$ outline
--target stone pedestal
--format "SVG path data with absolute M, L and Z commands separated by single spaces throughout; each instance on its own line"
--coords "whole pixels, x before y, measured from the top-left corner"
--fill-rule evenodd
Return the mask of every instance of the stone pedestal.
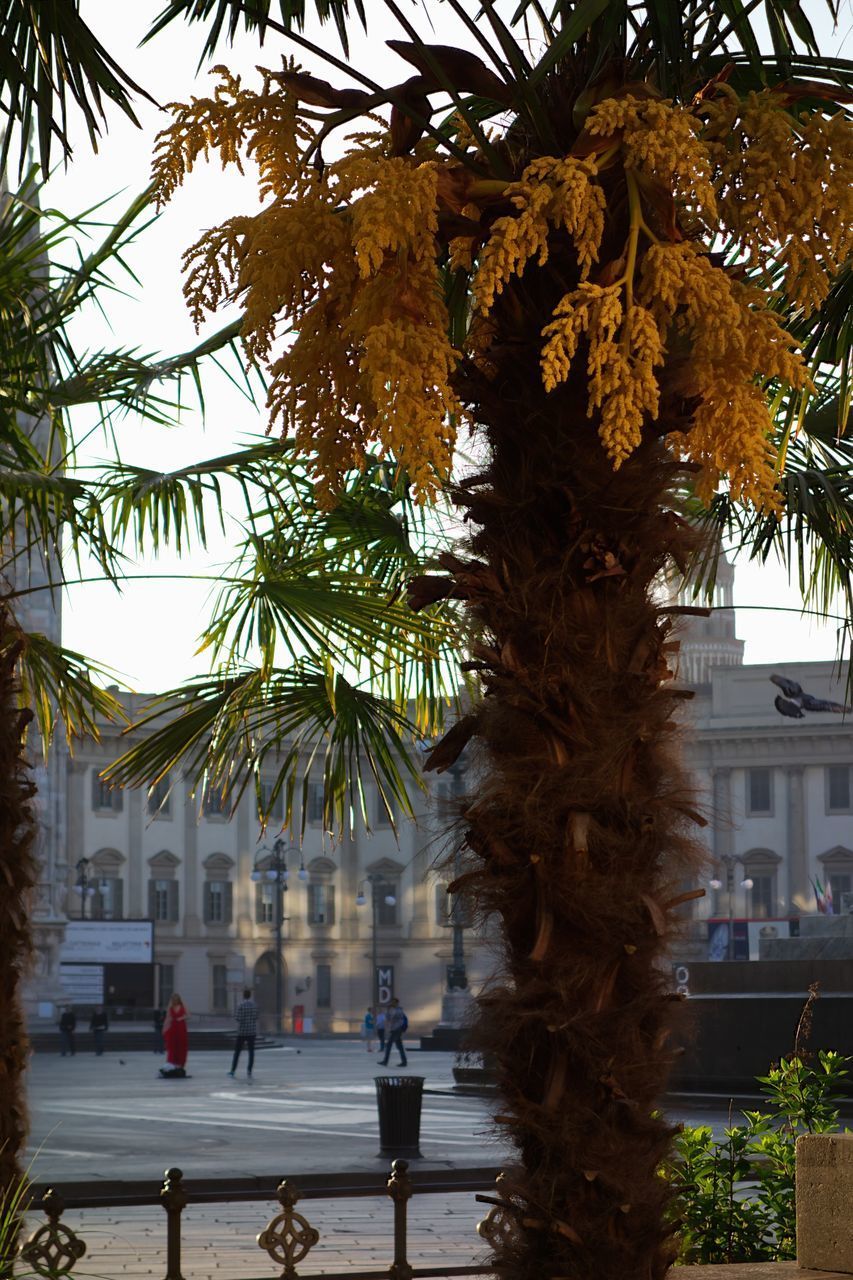
M 796 1159 L 797 1264 L 802 1268 L 853 1274 L 853 1134 L 806 1134 L 797 1140 Z
M 469 988 L 445 990 L 442 998 L 441 1021 L 434 1029 L 431 1036 L 421 1038 L 421 1048 L 427 1050 L 458 1052 L 462 1047 L 465 1031 L 474 1016 L 474 1000 Z
M 59 952 L 65 933 L 66 921 L 64 917 L 48 918 L 41 917 L 34 920 L 32 925 L 34 949 L 33 966 L 24 987 L 23 1000 L 25 1011 L 29 1020 L 38 1017 L 41 1009 L 48 1004 L 54 1008 L 63 1002 L 65 995 L 59 978 Z M 53 1011 L 48 1016 L 53 1017 Z

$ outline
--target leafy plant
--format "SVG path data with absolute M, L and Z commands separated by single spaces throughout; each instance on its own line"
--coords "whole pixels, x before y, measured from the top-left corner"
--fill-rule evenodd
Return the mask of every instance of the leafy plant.
M 796 1257 L 796 1217 L 795 1194 L 796 1141 L 801 1134 L 833 1132 L 839 1130 L 839 1095 L 848 1074 L 848 1059 L 832 1051 L 821 1051 L 812 1059 L 793 1055 L 783 1059 L 758 1081 L 771 1109 L 743 1112 L 745 1124 L 725 1127 L 723 1139 L 716 1139 L 710 1126 L 687 1127 L 676 1138 L 674 1157 L 661 1171 L 676 1193 L 672 1216 L 680 1242 L 680 1264 L 709 1264 L 791 1260 Z

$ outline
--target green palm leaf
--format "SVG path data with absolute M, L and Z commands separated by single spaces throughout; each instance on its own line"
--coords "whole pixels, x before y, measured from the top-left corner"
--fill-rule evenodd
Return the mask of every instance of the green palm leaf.
M 17 126 L 21 172 L 25 164 L 32 133 L 36 133 L 42 169 L 48 172 L 54 143 L 58 143 L 66 159 L 71 155 L 68 108 L 72 100 L 83 116 L 93 146 L 106 123 L 105 101 L 111 101 L 136 124 L 131 102 L 132 94 L 150 96 L 123 71 L 80 16 L 78 0 L 6 0 L 0 20 L 0 101 L 8 120 Z M 16 130 L 6 127 L 0 149 L 0 173 L 5 169 Z
M 401 708 L 307 660 L 289 669 L 249 670 L 235 675 L 198 680 L 161 696 L 131 730 L 141 739 L 104 772 L 107 779 L 126 785 L 142 785 L 165 775 L 170 769 L 181 768 L 199 792 L 207 785 L 222 786 L 233 809 L 248 786 L 253 786 L 260 801 L 260 771 L 275 772 L 276 784 L 267 802 L 267 817 L 278 794 L 284 798 L 284 826 L 305 828 L 307 783 L 321 765 L 324 785 L 325 825 L 329 831 L 349 827 L 357 814 L 370 826 L 362 779 L 363 766 L 374 780 L 392 818 L 395 807 L 408 817 L 413 815 L 412 792 L 423 786 L 411 749 L 418 731 Z M 301 818 L 296 814 L 295 797 L 302 796 Z

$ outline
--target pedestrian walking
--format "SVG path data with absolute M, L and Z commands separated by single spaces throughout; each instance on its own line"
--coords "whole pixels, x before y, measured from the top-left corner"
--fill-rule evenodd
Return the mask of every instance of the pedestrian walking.
M 71 1005 L 66 1005 L 61 1014 L 58 1025 L 60 1034 L 61 1056 L 74 1056 L 76 1052 L 75 1032 L 76 1028 L 76 1016 Z
M 95 1056 L 103 1056 L 105 1035 L 108 1028 L 108 1016 L 103 1005 L 98 1004 L 92 1012 L 90 1020 L 90 1030 L 94 1035 Z
M 172 993 L 163 1026 L 163 1035 L 166 1053 L 166 1066 L 160 1069 L 160 1075 L 165 1078 L 182 1078 L 186 1076 L 185 1069 L 188 1051 L 187 1011 L 179 994 Z
M 375 1026 L 376 1032 L 379 1042 L 379 1052 L 381 1053 L 385 1051 L 386 1031 L 386 1012 L 384 1008 L 380 1008 L 377 1012 L 375 1018 Z
M 386 1039 L 385 1056 L 380 1065 L 387 1066 L 392 1046 L 396 1046 L 400 1056 L 400 1066 L 407 1067 L 407 1060 L 403 1044 L 402 1037 L 408 1026 L 408 1019 L 397 998 L 393 998 L 388 1009 L 385 1026 L 386 1032 Z
M 154 1042 L 154 1050 L 155 1054 L 162 1054 L 164 1050 L 163 1029 L 166 1015 L 164 1010 L 160 1008 L 156 1008 L 153 1012 Z
M 373 1041 L 375 1033 L 376 1021 L 373 1008 L 368 1008 L 364 1016 L 361 1030 L 361 1034 L 366 1043 L 366 1051 L 369 1053 L 373 1052 Z
M 256 1003 L 253 998 L 251 989 L 247 988 L 243 990 L 243 998 L 236 1011 L 237 1031 L 237 1038 L 230 1070 L 227 1074 L 234 1079 L 242 1048 L 247 1047 L 248 1059 L 247 1079 L 251 1082 L 253 1078 L 253 1071 L 259 1011 Z

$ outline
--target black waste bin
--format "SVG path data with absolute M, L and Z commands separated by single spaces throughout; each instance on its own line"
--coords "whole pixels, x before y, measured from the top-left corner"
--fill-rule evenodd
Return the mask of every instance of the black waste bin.
M 376 1084 L 380 1139 L 379 1157 L 422 1158 L 419 1146 L 421 1112 L 424 1077 L 383 1075 L 376 1077 Z

